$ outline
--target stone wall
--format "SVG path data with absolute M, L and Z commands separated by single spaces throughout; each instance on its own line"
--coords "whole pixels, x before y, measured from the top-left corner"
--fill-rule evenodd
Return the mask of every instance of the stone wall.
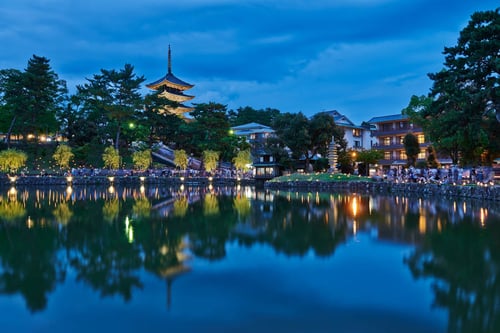
M 430 184 L 410 183 L 380 182 L 361 182 L 357 181 L 333 182 L 325 182 L 292 181 L 288 182 L 266 182 L 265 187 L 269 189 L 316 191 L 323 191 L 346 190 L 354 192 L 365 192 L 391 194 L 405 194 L 418 195 L 424 197 L 430 197 L 435 196 L 453 198 L 470 198 L 496 201 L 500 201 L 500 185 L 494 185 L 483 186 L 473 185 Z
M 117 185 L 124 186 L 135 186 L 143 184 L 156 185 L 180 185 L 182 184 L 196 186 L 207 186 L 210 184 L 221 186 L 242 185 L 254 185 L 253 179 L 243 179 L 239 180 L 232 178 L 214 178 L 210 180 L 206 177 L 187 177 L 183 179 L 179 177 L 146 177 L 132 176 L 114 177 L 112 181 L 107 177 L 103 176 L 75 176 L 69 181 L 66 177 L 60 176 L 22 176 L 13 181 L 6 177 L 0 178 L 0 186 L 6 187 L 14 185 L 17 186 L 67 186 L 67 185 L 78 186 L 94 185 L 101 186 Z

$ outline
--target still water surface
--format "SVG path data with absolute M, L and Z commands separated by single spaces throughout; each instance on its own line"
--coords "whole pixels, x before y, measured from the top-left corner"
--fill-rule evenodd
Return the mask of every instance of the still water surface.
M 0 332 L 141 332 L 145 331 L 200 332 L 500 332 L 500 208 L 493 203 L 378 196 L 356 193 L 306 193 L 272 192 L 250 188 L 169 188 L 165 187 L 109 188 L 4 189 L 0 195 Z

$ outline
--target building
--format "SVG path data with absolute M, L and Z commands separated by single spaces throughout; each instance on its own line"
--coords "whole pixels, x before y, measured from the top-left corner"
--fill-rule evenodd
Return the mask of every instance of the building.
M 403 142 L 404 138 L 407 133 L 412 133 L 417 137 L 420 147 L 420 152 L 417 158 L 419 160 L 426 160 L 427 156 L 426 148 L 431 144 L 425 138 L 424 134 L 421 128 L 413 124 L 406 115 L 398 114 L 371 118 L 368 122 L 372 127 L 372 149 L 377 149 L 383 151 L 385 157 L 378 162 L 384 167 L 399 165 L 407 165 L 407 158 Z
M 280 175 L 280 165 L 275 161 L 273 156 L 265 149 L 265 143 L 268 138 L 273 136 L 275 132 L 272 128 L 258 123 L 254 122 L 232 127 L 231 129 L 234 135 L 245 138 L 246 141 L 250 144 L 253 158 L 253 171 L 255 179 L 264 181 Z
M 353 149 L 360 150 L 364 149 L 368 150 L 371 149 L 372 144 L 370 126 L 358 126 L 354 124 L 351 120 L 344 115 L 340 113 L 336 110 L 330 111 L 325 111 L 332 116 L 334 120 L 336 125 L 340 127 L 344 130 L 344 138 L 347 143 L 347 149 Z
M 237 126 L 232 127 L 233 134 L 240 137 L 244 137 L 249 144 L 251 145 L 252 149 L 262 148 L 264 144 L 267 139 L 268 138 L 274 135 L 275 131 L 272 128 L 258 123 L 253 122 Z
M 169 44 L 168 53 L 168 70 L 166 75 L 159 79 L 145 86 L 151 89 L 159 92 L 159 95 L 171 101 L 176 103 L 176 106 L 167 106 L 162 112 L 172 113 L 182 117 L 186 117 L 183 115 L 195 109 L 187 106 L 182 103 L 194 98 L 194 96 L 184 94 L 184 91 L 191 89 L 194 85 L 185 82 L 174 75 L 171 68 L 171 50 Z

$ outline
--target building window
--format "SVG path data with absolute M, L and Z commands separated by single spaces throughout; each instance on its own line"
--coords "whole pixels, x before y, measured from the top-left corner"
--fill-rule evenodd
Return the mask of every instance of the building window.
M 404 144 L 404 143 L 403 140 L 404 142 L 404 137 L 402 136 L 398 136 L 398 140 L 399 144 Z
M 354 143 L 354 147 L 359 148 L 361 147 L 361 142 L 359 140 L 355 140 Z
M 424 134 L 420 134 L 416 137 L 418 138 L 418 143 L 421 143 L 419 144 L 425 143 L 425 138 Z
M 391 152 L 387 151 L 385 152 L 384 153 L 384 159 L 386 160 L 390 160 L 391 158 Z
M 403 150 L 402 149 L 399 153 L 399 159 L 405 159 L 403 160 L 407 159 L 407 155 L 405 151 Z
M 383 142 L 385 146 L 387 146 L 391 145 L 391 137 L 385 137 L 384 139 L 383 137 Z
M 352 132 L 354 137 L 360 137 L 361 135 L 361 130 L 359 129 L 353 129 Z
M 426 151 L 425 149 L 421 149 L 418 155 L 418 159 L 425 159 L 426 157 Z

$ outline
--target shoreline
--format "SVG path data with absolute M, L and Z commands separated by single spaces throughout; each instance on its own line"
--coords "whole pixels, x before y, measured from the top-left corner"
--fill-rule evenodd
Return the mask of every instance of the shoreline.
M 391 194 L 398 194 L 418 195 L 426 198 L 436 196 L 450 198 L 476 199 L 500 202 L 500 185 L 487 185 L 483 186 L 473 185 L 465 185 L 418 183 L 401 183 L 382 181 L 335 181 L 331 182 L 319 181 L 287 181 L 285 182 L 265 182 L 265 188 L 275 190 L 318 191 L 324 191 L 347 190 L 357 192 L 363 191 L 372 193 Z
M 280 182 L 276 181 L 263 183 L 264 189 L 272 190 L 330 192 L 338 190 L 356 192 L 365 192 L 385 194 L 397 194 L 418 195 L 426 198 L 436 196 L 450 198 L 476 199 L 500 202 L 500 185 L 464 185 L 420 183 L 403 183 L 384 181 L 309 181 L 286 181 Z M 35 187 L 40 186 L 134 186 L 142 185 L 193 186 L 235 186 L 239 185 L 246 186 L 257 186 L 262 185 L 258 180 L 245 178 L 192 177 L 152 176 L 115 176 L 111 178 L 107 176 L 74 176 L 70 179 L 65 176 L 17 176 L 14 182 L 7 177 L 1 177 L 0 186 L 4 188 L 15 186 Z

